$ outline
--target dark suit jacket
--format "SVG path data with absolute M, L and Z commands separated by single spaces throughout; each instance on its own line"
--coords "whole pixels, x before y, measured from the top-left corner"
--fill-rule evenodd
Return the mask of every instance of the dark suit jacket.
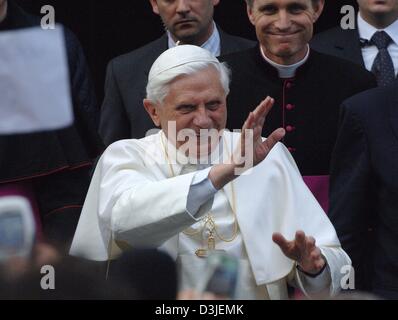
M 398 299 L 398 90 L 398 82 L 394 86 L 370 90 L 349 99 L 343 103 L 342 108 L 341 127 L 333 154 L 331 171 L 330 218 L 335 227 L 343 247 L 351 257 L 356 273 L 356 284 L 358 289 L 372 290 L 377 294 L 392 298 Z M 368 229 L 373 229 L 374 233 L 369 233 Z
M 167 50 L 168 46 L 167 34 L 143 47 L 111 60 L 108 65 L 105 86 L 105 96 L 101 111 L 100 126 L 100 133 L 106 145 L 108 145 L 120 139 L 137 138 L 141 138 L 145 136 L 146 132 L 155 126 L 143 106 L 143 100 L 146 95 L 146 88 L 149 71 L 153 63 L 158 57 L 162 53 Z M 254 46 L 255 42 L 242 38 L 229 35 L 219 29 L 221 41 L 221 54 L 242 50 Z
M 319 52 L 335 56 L 340 58 L 345 59 L 360 65 L 365 68 L 364 61 L 362 55 L 358 30 L 354 29 L 344 30 L 339 27 L 336 27 L 315 35 L 310 44 L 311 48 Z

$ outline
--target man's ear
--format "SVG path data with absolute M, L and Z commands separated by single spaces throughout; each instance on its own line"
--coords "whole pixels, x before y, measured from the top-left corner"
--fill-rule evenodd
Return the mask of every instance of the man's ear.
M 159 11 L 157 3 L 157 0 L 150 0 L 150 3 L 152 7 L 153 12 L 158 15 L 159 15 Z
M 319 0 L 314 3 L 316 4 L 313 4 L 314 16 L 313 22 L 315 23 L 318 20 L 322 13 L 324 8 L 325 1 L 323 0 Z
M 155 125 L 155 126 L 160 127 L 161 124 L 160 119 L 158 107 L 158 105 L 154 103 L 150 100 L 148 99 L 144 99 L 143 102 L 144 107 L 148 113 L 152 120 Z
M 213 6 L 217 6 L 219 4 L 220 0 L 212 0 L 213 4 Z
M 247 14 L 249 19 L 251 23 L 251 24 L 255 26 L 255 22 L 256 20 L 255 21 L 254 11 L 253 13 L 254 9 L 253 8 L 254 4 L 251 6 L 248 5 L 250 4 L 246 4 L 247 10 Z

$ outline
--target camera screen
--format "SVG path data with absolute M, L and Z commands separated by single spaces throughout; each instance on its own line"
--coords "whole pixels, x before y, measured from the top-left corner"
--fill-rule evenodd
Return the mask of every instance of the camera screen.
M 23 247 L 24 243 L 24 233 L 22 216 L 20 214 L 13 212 L 7 212 L 0 215 L 0 250 L 9 254 L 13 253 L 18 252 L 19 249 Z
M 209 280 L 206 290 L 207 291 L 221 296 L 232 297 L 234 296 L 237 280 L 237 270 L 238 266 L 236 261 L 231 258 L 227 257 L 220 257 L 219 263 L 216 267 L 212 276 Z

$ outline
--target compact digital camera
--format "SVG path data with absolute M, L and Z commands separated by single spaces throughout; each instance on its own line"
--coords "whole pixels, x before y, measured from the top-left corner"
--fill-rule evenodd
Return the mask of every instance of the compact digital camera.
M 223 298 L 234 299 L 237 285 L 239 268 L 239 260 L 236 258 L 223 252 L 213 251 L 215 252 L 210 253 L 207 259 L 206 271 L 204 275 L 204 282 L 201 283 L 198 289 L 199 293 L 209 292 Z
M 30 255 L 33 245 L 35 237 L 35 223 L 31 206 L 27 199 L 20 196 L 6 196 L 4 197 L 0 197 L 0 262 L 4 261 L 13 256 L 26 257 Z

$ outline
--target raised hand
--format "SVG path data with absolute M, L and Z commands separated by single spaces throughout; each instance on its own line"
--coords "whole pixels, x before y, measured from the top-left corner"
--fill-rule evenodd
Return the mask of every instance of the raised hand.
M 244 172 L 264 160 L 265 158 L 278 141 L 282 139 L 285 134 L 285 130 L 281 128 L 276 130 L 270 135 L 266 141 L 263 141 L 261 135 L 265 121 L 267 115 L 274 103 L 274 99 L 267 96 L 254 111 L 250 113 L 242 128 L 241 142 L 232 155 L 230 163 L 226 164 L 220 164 L 213 167 L 209 173 L 209 177 L 214 187 L 218 190 Z M 252 135 L 252 139 L 250 139 L 250 134 Z M 250 159 L 253 161 L 246 161 Z
M 264 142 L 261 136 L 266 117 L 274 103 L 274 99 L 270 97 L 266 97 L 254 111 L 250 113 L 242 128 L 241 141 L 240 149 L 234 155 L 236 159 L 240 159 L 236 162 L 243 164 L 243 160 L 248 158 L 248 153 L 251 152 L 253 159 L 253 166 L 255 166 L 259 163 L 264 160 L 275 144 L 283 138 L 285 134 L 285 130 L 282 128 L 275 130 Z M 252 140 L 249 134 L 250 130 L 252 135 Z
M 278 233 L 274 233 L 272 238 L 275 243 L 279 246 L 284 254 L 289 258 L 296 261 L 300 267 L 304 272 L 312 274 L 316 274 L 320 272 L 324 266 L 325 266 L 326 262 L 321 253 L 320 249 L 316 246 L 316 242 L 314 238 L 306 236 L 303 231 L 296 231 L 295 240 L 289 241 L 284 238 L 282 234 Z

